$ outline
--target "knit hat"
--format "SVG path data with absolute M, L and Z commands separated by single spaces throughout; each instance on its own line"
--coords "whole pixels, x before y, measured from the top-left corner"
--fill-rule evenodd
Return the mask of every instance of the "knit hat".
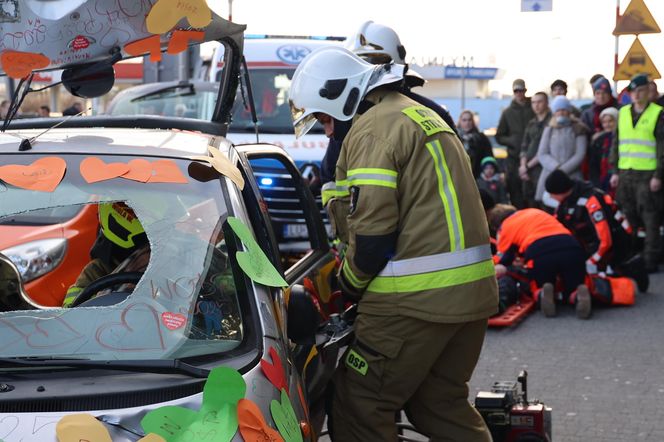
M 494 157 L 488 156 L 481 160 L 480 167 L 483 171 L 486 165 L 493 165 L 496 170 L 498 170 L 498 165 L 497 161 Z
M 570 102 L 565 96 L 559 95 L 554 98 L 551 103 L 551 109 L 552 113 L 554 113 L 560 110 L 567 110 L 569 111 L 571 107 L 571 103 Z
M 600 90 L 607 91 L 610 95 L 612 92 L 612 90 L 610 85 L 609 80 L 604 77 L 601 77 L 594 82 L 592 86 L 593 92 Z
M 608 115 L 612 117 L 617 123 L 619 112 L 615 107 L 608 107 L 601 111 L 600 116 L 600 121 L 604 116 Z
M 572 188 L 574 184 L 571 178 L 563 171 L 559 169 L 556 169 L 548 176 L 545 182 L 545 187 L 546 191 L 553 195 L 558 194 L 562 194 L 568 191 Z
M 634 76 L 633 76 L 630 82 L 628 87 L 629 91 L 632 91 L 641 86 L 646 86 L 649 82 L 647 74 L 638 74 Z

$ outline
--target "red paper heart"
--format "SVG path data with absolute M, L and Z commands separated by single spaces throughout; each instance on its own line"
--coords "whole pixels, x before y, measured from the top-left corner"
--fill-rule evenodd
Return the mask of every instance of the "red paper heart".
M 9 77 L 16 79 L 26 78 L 33 70 L 48 67 L 50 63 L 49 58 L 41 54 L 35 53 L 7 50 L 2 52 L 0 59 L 3 68 Z
M 56 157 L 45 157 L 39 159 L 28 165 L 8 165 L 0 167 L 0 179 L 5 182 L 20 188 L 45 192 L 53 192 L 57 187 L 64 175 L 66 170 L 66 163 L 62 158 Z
M 140 351 L 165 349 L 164 341 L 159 323 L 159 316 L 156 310 L 150 305 L 143 303 L 135 303 L 129 305 L 123 310 L 120 318 L 120 322 L 112 322 L 104 324 L 97 328 L 96 335 L 96 339 L 99 344 L 107 349 L 123 351 Z M 155 336 L 155 342 L 150 345 L 141 344 L 146 334 Z M 139 315 L 136 313 L 145 313 L 146 309 L 149 317 L 153 321 L 146 321 L 145 314 Z
M 89 157 L 80 162 L 80 173 L 87 183 L 93 183 L 108 180 L 122 176 L 130 171 L 129 165 L 122 163 L 106 163 L 102 160 L 96 157 Z
M 278 353 L 274 347 L 270 347 L 269 352 L 270 357 L 274 363 L 271 363 L 264 358 L 260 362 L 263 373 L 278 390 L 285 389 L 288 394 L 288 386 L 286 380 L 284 368 Z
M 170 330 L 175 330 L 185 325 L 186 321 L 186 317 L 181 314 L 169 312 L 163 312 L 161 316 L 163 324 Z

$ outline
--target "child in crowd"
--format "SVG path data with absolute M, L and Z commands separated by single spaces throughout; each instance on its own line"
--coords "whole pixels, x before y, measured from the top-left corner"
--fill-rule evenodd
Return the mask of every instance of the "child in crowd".
M 507 204 L 508 202 L 505 184 L 502 176 L 499 172 L 498 163 L 494 157 L 486 157 L 481 160 L 480 167 L 481 172 L 477 180 L 478 188 L 487 192 L 492 197 L 494 202 L 500 204 Z

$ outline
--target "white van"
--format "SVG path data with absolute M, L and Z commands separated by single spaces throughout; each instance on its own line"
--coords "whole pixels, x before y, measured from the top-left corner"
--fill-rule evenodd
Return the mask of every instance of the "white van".
M 288 101 L 288 94 L 292 77 L 298 64 L 312 51 L 322 46 L 341 45 L 345 37 L 297 37 L 254 35 L 245 34 L 244 53 L 249 71 L 256 110 L 259 123 L 258 130 L 261 142 L 271 143 L 284 148 L 300 168 L 307 163 L 320 163 L 325 153 L 328 141 L 321 126 L 314 127 L 306 136 L 296 140 L 293 130 Z M 227 137 L 235 144 L 247 144 L 256 142 L 254 126 L 248 106 L 243 106 L 243 97 L 237 97 L 232 121 Z M 223 45 L 215 50 L 211 62 L 208 81 L 218 83 L 223 69 Z

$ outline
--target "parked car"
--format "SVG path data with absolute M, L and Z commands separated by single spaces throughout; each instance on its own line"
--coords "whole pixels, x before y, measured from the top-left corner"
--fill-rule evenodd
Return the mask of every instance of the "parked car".
M 0 371 L 3 375 L 0 415 L 2 441 L 44 441 L 96 439 L 92 434 L 107 434 L 112 441 L 137 441 L 153 433 L 167 440 L 247 440 L 246 432 L 258 425 L 268 434 L 280 433 L 292 440 L 315 440 L 323 423 L 325 391 L 351 327 L 345 316 L 335 316 L 345 308 L 334 290 L 337 261 L 330 248 L 320 213 L 305 181 L 291 158 L 279 147 L 266 144 L 234 145 L 225 138 L 236 93 L 243 28 L 214 16 L 204 35 L 225 45 L 225 70 L 210 121 L 162 116 L 125 115 L 13 121 L 0 138 L 0 219 L 35 216 L 50 210 L 99 212 L 104 235 L 114 246 L 102 250 L 114 258 L 120 247 L 127 252 L 110 269 L 93 269 L 89 284 L 78 293 L 70 309 L 52 308 L 39 302 L 42 289 L 28 291 L 19 266 L 0 252 Z M 295 250 L 276 233 L 257 169 L 266 162 L 280 167 L 282 175 L 287 175 L 307 230 L 306 248 Z M 95 83 L 113 74 L 98 67 L 93 65 L 67 67 L 62 76 L 79 82 L 86 72 L 93 72 Z M 80 259 L 90 259 L 90 249 L 83 246 L 68 249 Z M 114 262 L 102 253 L 97 260 Z M 78 68 L 78 76 L 66 71 Z

